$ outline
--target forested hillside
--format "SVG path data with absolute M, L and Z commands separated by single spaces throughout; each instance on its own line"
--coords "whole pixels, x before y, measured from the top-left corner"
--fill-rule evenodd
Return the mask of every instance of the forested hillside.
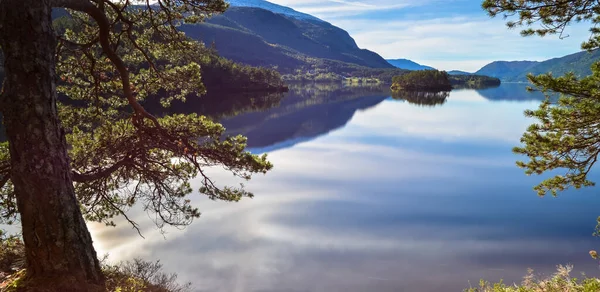
M 555 76 L 561 76 L 568 72 L 574 72 L 577 76 L 582 77 L 587 76 L 592 74 L 591 69 L 590 70 L 592 63 L 600 61 L 600 50 L 595 51 L 590 53 L 591 52 L 584 51 L 558 58 L 554 58 L 538 63 L 534 66 L 510 78 L 510 81 L 527 81 L 527 74 L 530 73 L 537 75 L 550 72 Z
M 359 48 L 352 37 L 345 31 L 326 22 L 309 18 L 299 18 L 254 7 L 231 7 L 228 11 L 221 15 L 214 16 L 205 23 L 197 25 L 186 25 L 181 28 L 191 37 L 202 41 L 209 45 L 214 45 L 221 56 L 232 60 L 250 65 L 276 67 L 281 73 L 288 74 L 300 71 L 324 70 L 328 72 L 347 73 L 364 67 L 373 68 L 395 68 L 377 54 L 368 50 Z
M 533 61 L 495 61 L 481 68 L 474 74 L 497 77 L 506 82 L 527 82 L 527 74 L 537 75 L 550 72 L 555 76 L 561 76 L 568 72 L 574 72 L 579 77 L 587 76 L 591 74 L 591 65 L 595 62 L 600 61 L 600 51 L 596 50 L 592 52 L 584 51 L 557 58 L 546 60 L 541 62 Z
M 394 66 L 394 67 L 409 70 L 435 70 L 435 68 L 417 63 L 413 61 L 406 59 L 388 59 L 387 62 Z
M 482 75 L 500 78 L 502 80 L 508 80 L 522 73 L 522 72 L 526 72 L 533 67 L 538 64 L 538 62 L 532 61 L 496 61 L 486 65 L 474 73 L 477 75 Z

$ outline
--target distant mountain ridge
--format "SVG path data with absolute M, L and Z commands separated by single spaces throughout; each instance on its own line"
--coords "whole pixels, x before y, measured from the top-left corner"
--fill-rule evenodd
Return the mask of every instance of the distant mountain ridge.
M 520 74 L 525 71 L 527 71 L 539 63 L 540 62 L 534 61 L 496 61 L 486 65 L 474 73 L 478 75 L 483 75 L 500 78 L 501 80 L 505 80 L 510 79 Z
M 537 75 L 547 73 L 551 73 L 555 76 L 561 76 L 569 72 L 573 72 L 578 77 L 588 76 L 592 73 L 590 68 L 593 63 L 600 61 L 600 49 L 592 52 L 583 51 L 568 55 L 539 62 L 540 61 L 496 61 L 486 65 L 474 74 L 491 76 L 499 78 L 505 82 L 527 82 L 527 74 Z
M 469 72 L 458 70 L 453 70 L 446 72 L 450 75 L 472 75 L 474 74 Z
M 406 59 L 387 59 L 386 61 L 397 68 L 409 70 L 435 70 L 435 68 L 428 66 L 422 65 L 413 61 Z
M 276 13 L 284 15 L 295 18 L 301 20 L 310 20 L 322 22 L 326 22 L 311 15 L 305 13 L 299 12 L 291 8 L 266 1 L 262 0 L 227 0 L 231 7 L 251 7 L 264 9 Z

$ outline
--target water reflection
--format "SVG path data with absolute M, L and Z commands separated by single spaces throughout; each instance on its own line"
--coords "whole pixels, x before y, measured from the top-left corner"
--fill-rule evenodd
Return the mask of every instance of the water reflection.
M 109 252 L 113 260 L 141 257 L 161 260 L 167 270 L 177 272 L 183 281 L 192 281 L 199 291 L 459 291 L 483 277 L 492 280 L 518 281 L 530 267 L 546 273 L 553 271 L 556 264 L 573 263 L 577 271 L 585 271 L 592 276 L 598 276 L 598 265 L 587 256 L 588 250 L 600 246 L 600 242 L 591 236 L 598 215 L 596 189 L 569 192 L 557 198 L 537 198 L 531 188 L 540 178 L 526 176 L 514 166 L 515 157 L 510 151 L 530 122 L 521 113 L 538 105 L 538 98 L 523 94 L 516 87 L 452 91 L 442 106 L 420 107 L 393 99 L 385 88 L 352 88 L 327 85 L 294 86 L 285 96 L 247 103 L 232 111 L 185 106 L 187 112 L 206 112 L 222 120 L 231 134 L 241 133 L 249 136 L 249 142 L 255 152 L 267 152 L 275 167 L 271 173 L 254 178 L 246 186 L 257 195 L 255 199 L 234 203 L 214 202 L 195 195 L 192 199 L 204 215 L 185 230 L 169 230 L 165 237 L 154 229 L 143 210 L 133 210 L 130 216 L 142 224 L 145 240 L 123 222 L 116 229 L 92 224 L 92 232 L 100 253 Z M 238 183 L 227 173 L 214 168 L 210 173 L 221 185 Z
M 504 83 L 498 87 L 494 87 L 479 89 L 477 91 L 480 95 L 489 100 L 494 101 L 541 101 L 545 99 L 545 95 L 539 91 L 527 91 L 526 89 L 532 85 L 525 83 Z
M 384 86 L 362 86 L 356 87 L 333 84 L 293 84 L 281 105 L 267 110 L 248 113 L 220 120 L 227 129 L 227 134 L 241 134 L 248 137 L 248 146 L 256 151 L 270 151 L 284 147 L 290 147 L 299 142 L 312 139 L 344 126 L 354 116 L 356 112 L 368 109 L 378 104 L 390 96 L 390 89 Z
M 392 94 L 392 98 L 400 100 L 404 100 L 412 104 L 423 106 L 433 107 L 444 104 L 450 93 L 445 91 L 435 92 L 411 91 L 394 91 Z

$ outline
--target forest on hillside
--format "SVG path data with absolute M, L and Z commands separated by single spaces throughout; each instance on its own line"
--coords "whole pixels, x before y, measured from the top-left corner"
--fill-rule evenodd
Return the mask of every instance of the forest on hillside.
M 502 83 L 499 78 L 492 77 L 480 75 L 449 75 L 449 80 L 451 84 L 455 87 L 477 89 L 498 86 Z
M 409 73 L 393 77 L 391 86 L 392 90 L 414 90 L 437 91 L 448 91 L 452 89 L 452 86 L 449 79 L 449 75 L 444 71 L 432 70 L 421 70 L 419 71 L 413 71 Z

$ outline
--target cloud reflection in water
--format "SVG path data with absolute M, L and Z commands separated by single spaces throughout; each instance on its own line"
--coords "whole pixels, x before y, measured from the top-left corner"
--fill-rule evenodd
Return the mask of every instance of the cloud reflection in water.
M 492 102 L 473 90 L 453 91 L 444 105 L 433 108 L 415 107 L 406 102 L 384 99 L 361 110 L 363 100 L 355 99 L 322 108 L 312 121 L 313 125 L 338 106 L 349 106 L 340 117 L 350 120 L 342 128 L 316 131 L 299 142 L 275 150 L 269 155 L 276 168 L 265 176 L 257 176 L 246 185 L 258 196 L 235 204 L 215 202 L 200 198 L 194 199 L 204 215 L 184 231 L 170 230 L 164 238 L 148 224 L 144 231 L 146 239 L 139 238 L 134 231 L 124 224 L 117 228 L 94 227 L 93 233 L 101 251 L 110 253 L 113 260 L 137 256 L 161 260 L 168 270 L 177 272 L 183 280 L 190 280 L 201 291 L 459 291 L 483 277 L 492 280 L 518 281 L 529 267 L 550 273 L 557 264 L 572 263 L 592 276 L 598 273 L 597 265 L 587 255 L 588 250 L 598 246 L 598 241 L 591 236 L 598 212 L 594 207 L 598 202 L 594 189 L 566 193 L 558 198 L 537 198 L 531 188 L 539 179 L 527 177 L 513 165 L 516 158 L 510 151 L 529 122 L 523 117 L 522 110 L 536 106 L 536 102 Z M 214 170 L 213 175 L 218 183 L 236 183 L 230 175 Z M 139 212 L 140 222 L 147 222 L 147 215 Z M 308 117 L 309 108 L 299 117 Z M 274 108 L 269 117 L 278 117 Z M 338 127 L 340 123 L 331 122 L 332 127 Z

